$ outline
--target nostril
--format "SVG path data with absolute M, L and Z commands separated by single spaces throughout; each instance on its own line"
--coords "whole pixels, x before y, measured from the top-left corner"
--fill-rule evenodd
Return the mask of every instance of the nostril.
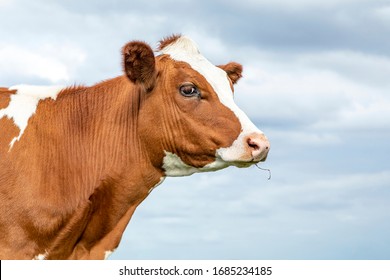
M 251 157 L 252 161 L 258 162 L 260 161 L 264 161 L 267 157 L 268 153 L 270 149 L 270 144 L 267 138 L 262 134 L 257 133 L 253 133 L 253 134 L 247 136 L 243 142 L 243 144 L 245 148 L 246 157 Z
M 255 151 L 260 149 L 260 148 L 257 142 L 249 138 L 247 141 L 247 142 L 250 148 L 251 147 L 254 151 L 255 149 Z

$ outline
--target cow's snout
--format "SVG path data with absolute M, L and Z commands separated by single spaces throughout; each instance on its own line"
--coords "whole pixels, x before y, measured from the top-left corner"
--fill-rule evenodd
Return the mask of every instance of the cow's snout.
M 256 133 L 248 136 L 247 136 L 245 140 L 250 153 L 251 153 L 253 161 L 264 161 L 267 157 L 268 153 L 270 149 L 270 143 L 267 138 L 264 134 Z
M 250 164 L 266 160 L 268 153 L 270 149 L 270 143 L 265 135 L 261 131 L 244 134 L 243 133 L 233 142 L 232 146 L 225 148 L 221 148 L 217 150 L 217 156 L 225 162 L 229 163 L 230 162 L 234 165 L 241 167 L 241 166 L 246 167 Z

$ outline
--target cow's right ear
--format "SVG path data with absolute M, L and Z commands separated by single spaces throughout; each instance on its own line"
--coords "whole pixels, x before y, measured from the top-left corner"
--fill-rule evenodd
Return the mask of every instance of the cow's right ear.
M 128 43 L 124 46 L 122 50 L 123 58 L 123 65 L 124 71 L 128 78 L 134 83 L 143 85 L 147 91 L 151 91 L 155 84 L 156 80 L 156 76 L 155 57 L 153 51 L 150 46 L 143 42 L 137 41 L 133 41 Z

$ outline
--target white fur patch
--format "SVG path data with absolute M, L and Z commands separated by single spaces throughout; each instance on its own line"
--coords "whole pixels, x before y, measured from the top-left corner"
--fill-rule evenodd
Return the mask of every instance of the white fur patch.
M 244 152 L 244 146 L 246 143 L 244 140 L 247 135 L 254 133 L 258 133 L 263 134 L 249 119 L 245 113 L 234 103 L 233 94 L 228 78 L 227 73 L 207 60 L 203 55 L 201 55 L 195 43 L 186 36 L 178 38 L 178 39 L 161 50 L 161 53 L 170 55 L 173 60 L 187 62 L 191 67 L 205 77 L 205 78 L 217 94 L 220 102 L 232 111 L 238 118 L 241 124 L 242 130 L 236 141 L 234 141 L 231 147 L 219 149 L 218 148 L 216 156 L 224 161 L 236 162 Z M 186 170 L 193 173 L 190 167 L 181 167 L 182 171 Z M 180 167 L 180 162 L 176 164 Z
M 166 176 L 175 177 L 184 176 L 188 176 L 195 173 L 200 172 L 206 172 L 218 170 L 225 168 L 229 166 L 226 162 L 218 158 L 213 162 L 204 166 L 203 168 L 198 168 L 188 165 L 182 161 L 180 157 L 173 153 L 165 151 L 165 156 L 163 160 L 163 167 L 165 171 Z
M 65 86 L 39 86 L 19 85 L 8 88 L 11 90 L 16 90 L 17 92 L 10 97 L 10 102 L 8 107 L 0 110 L 0 120 L 3 116 L 13 120 L 15 124 L 20 130 L 19 135 L 12 140 L 10 144 L 10 150 L 16 141 L 19 141 L 25 130 L 28 124 L 28 120 L 35 112 L 39 101 L 47 98 L 51 98 L 55 100 L 58 94 Z
M 114 253 L 115 250 L 109 250 L 105 252 L 105 254 L 104 259 L 107 260 L 110 256 L 113 252 Z
M 198 169 L 194 167 L 188 165 L 183 162 L 180 157 L 175 154 L 165 151 L 165 156 L 163 160 L 163 167 L 167 176 L 177 177 L 178 176 L 187 176 L 192 174 L 198 172 Z
M 47 250 L 44 254 L 40 254 L 34 257 L 33 260 L 45 260 L 47 258 L 48 254 Z

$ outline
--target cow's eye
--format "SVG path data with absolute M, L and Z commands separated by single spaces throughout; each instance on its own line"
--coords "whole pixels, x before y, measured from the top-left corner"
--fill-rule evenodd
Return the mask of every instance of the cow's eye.
M 200 97 L 200 92 L 197 87 L 192 84 L 185 84 L 187 85 L 182 85 L 180 88 L 180 92 L 183 96 L 188 97 Z

